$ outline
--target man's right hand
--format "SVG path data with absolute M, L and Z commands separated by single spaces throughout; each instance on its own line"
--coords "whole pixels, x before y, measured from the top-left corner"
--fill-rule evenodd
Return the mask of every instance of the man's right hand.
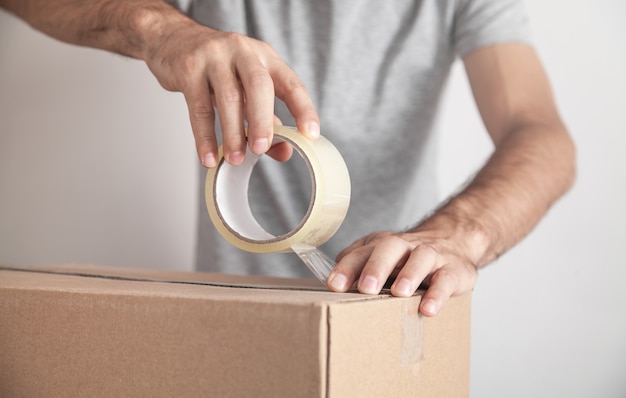
M 52 1 L 48 0 L 0 0 L 0 7 L 13 13 L 40 31 L 65 42 L 101 49 L 144 60 L 161 85 L 167 90 L 182 92 L 187 102 L 199 159 L 205 167 L 215 167 L 217 158 L 216 109 L 222 126 L 224 157 L 230 164 L 239 164 L 244 160 L 246 140 L 244 120 L 248 128 L 247 142 L 253 152 L 259 154 L 266 153 L 278 160 L 288 160 L 292 151 L 291 146 L 283 142 L 271 148 L 273 125 L 280 122 L 274 114 L 274 97 L 281 99 L 295 119 L 298 130 L 312 138 L 319 136 L 319 117 L 302 82 L 268 44 L 239 34 L 219 31 L 200 25 L 161 0 L 117 0 L 90 2 L 79 0 Z
M 274 113 L 274 96 L 282 99 L 295 119 L 298 130 L 312 138 L 319 136 L 319 117 L 303 83 L 292 70 L 267 43 L 240 34 L 219 31 L 198 24 L 184 16 L 173 23 L 166 21 L 156 21 L 160 27 L 145 45 L 144 60 L 161 85 L 169 91 L 178 91 L 183 93 L 187 103 L 199 158 L 204 167 L 215 167 L 217 158 L 216 121 L 216 109 L 222 127 L 224 159 L 235 166 L 244 160 L 246 140 L 243 121 L 247 121 L 248 143 L 252 152 L 262 154 L 268 151 L 272 142 L 273 126 L 277 122 Z M 291 147 L 285 144 L 274 147 L 269 154 L 278 160 L 287 160 L 291 154 Z M 153 26 L 147 29 L 154 29 L 155 21 L 146 21 Z

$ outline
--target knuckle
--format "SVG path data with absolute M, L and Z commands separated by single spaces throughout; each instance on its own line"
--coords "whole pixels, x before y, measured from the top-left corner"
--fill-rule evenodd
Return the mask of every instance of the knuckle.
M 214 110 L 212 106 L 202 105 L 195 105 L 190 108 L 190 116 L 193 120 L 198 121 L 205 121 L 214 122 L 215 118 L 215 114 Z
M 242 98 L 243 98 L 242 94 L 239 89 L 232 87 L 234 88 L 223 88 L 216 96 L 216 100 L 219 105 L 232 105 L 236 104 L 238 105 L 242 103 Z
M 444 267 L 435 272 L 432 279 L 440 283 L 442 281 L 447 281 L 453 284 L 457 283 L 457 275 L 448 268 Z
M 250 86 L 252 90 L 260 90 L 264 89 L 273 88 L 272 80 L 268 72 L 264 69 L 258 68 L 250 73 L 248 77 L 247 82 Z
M 282 60 L 272 45 L 266 42 L 259 41 L 259 50 L 262 55 L 262 59 L 266 65 L 272 64 L 274 62 L 282 62 Z
M 196 49 L 195 54 L 200 57 L 203 62 L 209 64 L 217 62 L 220 62 L 231 54 L 236 45 L 233 43 L 237 34 L 229 32 L 222 32 L 212 39 L 206 40 L 199 44 Z
M 248 39 L 246 36 L 239 33 L 233 32 L 223 32 L 223 37 L 226 42 L 228 42 L 230 46 L 239 46 L 243 45 L 247 43 Z
M 362 246 L 349 250 L 347 249 L 343 251 L 338 256 L 338 260 L 337 267 L 346 267 L 346 264 L 353 263 L 356 259 L 360 258 L 362 254 L 367 252 L 367 248 Z
M 383 234 L 380 238 L 381 245 L 382 244 L 392 246 L 406 246 L 408 243 L 405 239 L 397 235 L 393 234 Z
M 349 256 L 357 258 L 370 254 L 372 250 L 372 248 L 367 246 L 360 246 L 351 251 L 348 255 Z
M 259 40 L 255 40 L 255 42 L 260 49 L 267 53 L 272 55 L 277 54 L 272 45 L 267 42 Z
M 295 75 L 286 80 L 286 87 L 287 91 L 292 93 L 294 92 L 303 90 L 306 91 L 304 84 L 298 77 Z
M 375 232 L 370 234 L 364 238 L 363 239 L 363 245 L 367 245 L 374 242 L 377 242 L 386 238 L 394 235 L 391 231 L 381 231 L 379 232 Z
M 272 46 L 272 45 L 264 41 L 260 40 L 247 36 L 242 36 L 238 38 L 240 45 L 244 45 L 262 61 L 271 61 L 276 59 L 281 60 L 277 53 Z
M 206 67 L 207 61 L 206 53 L 210 50 L 207 49 L 207 44 L 190 47 L 188 50 L 179 50 L 168 58 L 167 61 L 173 65 L 182 76 L 192 79 L 203 73 Z
M 419 244 L 415 247 L 414 251 L 415 250 L 421 253 L 421 254 L 433 257 L 437 257 L 439 253 L 438 252 L 435 247 L 429 244 Z
M 210 150 L 214 149 L 213 141 L 214 137 L 213 135 L 200 135 L 195 138 L 197 148 L 199 149 L 206 150 Z
M 181 71 L 184 76 L 188 76 L 193 75 L 197 73 L 196 71 L 202 67 L 199 66 L 200 60 L 196 52 L 190 52 L 190 53 L 183 55 L 179 61 L 179 67 Z

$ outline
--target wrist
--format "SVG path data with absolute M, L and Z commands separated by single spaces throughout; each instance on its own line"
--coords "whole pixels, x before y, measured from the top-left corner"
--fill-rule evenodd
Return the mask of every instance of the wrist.
M 143 60 L 147 60 L 167 39 L 171 35 L 178 30 L 183 29 L 196 23 L 171 6 L 163 2 L 156 4 L 150 1 L 150 6 L 141 3 L 125 9 L 120 13 L 124 15 L 118 19 L 121 26 L 118 26 L 119 30 L 125 37 L 125 41 L 130 44 L 126 55 Z
M 413 232 L 427 231 L 431 236 L 434 232 L 436 238 L 444 239 L 460 247 L 467 258 L 478 268 L 482 267 L 494 260 L 500 255 L 497 249 L 498 235 L 497 231 L 486 218 L 485 213 L 473 208 L 467 200 L 459 197 L 455 197 L 414 228 Z

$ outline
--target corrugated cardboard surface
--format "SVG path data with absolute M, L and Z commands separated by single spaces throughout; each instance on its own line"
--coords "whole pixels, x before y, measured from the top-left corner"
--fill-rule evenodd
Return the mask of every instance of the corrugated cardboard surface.
M 467 397 L 469 393 L 469 295 L 452 298 L 439 316 L 431 319 L 421 318 L 417 313 L 420 297 L 393 298 L 386 295 L 368 296 L 355 293 L 340 294 L 327 292 L 316 281 L 74 266 L 44 268 L 40 272 L 0 269 L 0 397 L 66 396 L 71 397 L 159 397 L 316 397 L 333 398 L 356 397 Z

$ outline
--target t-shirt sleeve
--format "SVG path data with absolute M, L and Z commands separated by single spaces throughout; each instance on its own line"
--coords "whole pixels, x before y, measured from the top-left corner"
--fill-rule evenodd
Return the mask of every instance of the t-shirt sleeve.
M 457 56 L 463 57 L 474 50 L 486 46 L 499 43 L 512 42 L 532 43 L 531 32 L 527 15 L 523 2 L 519 0 L 458 0 L 455 12 L 455 24 L 452 38 Z

